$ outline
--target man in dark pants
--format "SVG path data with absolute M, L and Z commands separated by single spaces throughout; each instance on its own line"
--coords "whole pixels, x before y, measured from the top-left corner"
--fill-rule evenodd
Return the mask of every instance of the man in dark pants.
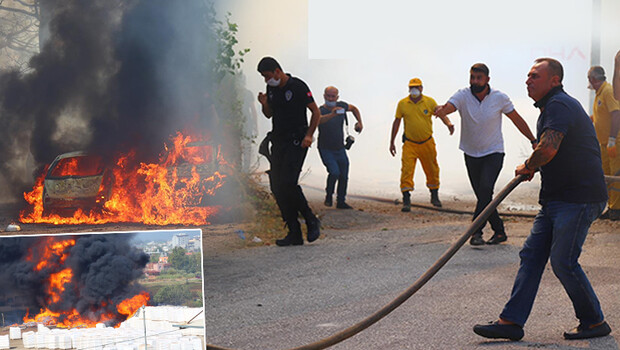
M 304 216 L 307 226 L 307 241 L 311 242 L 319 238 L 320 232 L 320 223 L 309 207 L 298 181 L 308 148 L 313 143 L 313 134 L 319 122 L 320 112 L 307 85 L 301 80 L 283 72 L 281 67 L 275 59 L 270 57 L 265 57 L 258 63 L 258 70 L 267 84 L 267 93 L 258 93 L 258 99 L 262 106 L 262 112 L 268 118 L 272 118 L 271 146 L 271 167 L 269 175 L 271 189 L 289 231 L 284 239 L 276 240 L 277 246 L 303 245 L 303 240 L 301 228 L 298 218 L 298 212 Z M 312 114 L 309 127 L 305 108 L 311 109 Z
M 548 57 L 536 60 L 528 75 L 527 84 L 528 95 L 536 102 L 535 106 L 541 110 L 537 125 L 538 145 L 530 157 L 515 170 L 517 175 L 527 175 L 531 181 L 536 169 L 540 169 L 542 183 L 539 200 L 542 206 L 534 221 L 533 227 L 520 253 L 521 262 L 509 300 L 500 315 L 499 320 L 486 325 L 476 325 L 473 332 L 487 338 L 504 338 L 518 341 L 524 336 L 523 327 L 530 313 L 546 264 L 549 259 L 554 273 L 560 281 L 572 302 L 579 325 L 572 330 L 564 333 L 565 339 L 583 339 L 608 335 L 611 331 L 603 316 L 599 301 L 587 277 L 578 262 L 582 247 L 591 224 L 601 213 L 606 206 L 607 194 L 601 162 L 600 149 L 592 122 L 579 102 L 564 92 L 562 85 L 563 69 L 561 63 Z
M 333 194 L 337 182 L 337 199 L 336 208 L 341 209 L 352 209 L 352 207 L 346 203 L 346 198 L 349 168 L 349 160 L 347 156 L 344 141 L 343 125 L 346 121 L 348 129 L 348 121 L 346 116 L 346 112 L 350 111 L 356 119 L 354 130 L 360 133 L 363 128 L 360 111 L 356 106 L 339 100 L 339 93 L 337 88 L 333 86 L 326 87 L 324 93 L 325 104 L 320 106 L 321 118 L 319 124 L 318 148 L 321 159 L 328 172 L 326 188 L 326 195 L 324 204 L 330 208 L 333 204 Z
M 463 151 L 469 179 L 477 199 L 473 218 L 474 220 L 491 201 L 495 184 L 503 165 L 504 153 L 504 145 L 502 131 L 502 114 L 506 115 L 523 135 L 534 144 L 535 139 L 527 124 L 515 109 L 509 97 L 498 89 L 491 89 L 489 83 L 490 79 L 488 67 L 482 63 L 475 63 L 470 70 L 470 87 L 461 89 L 454 94 L 445 105 L 438 107 L 434 114 L 440 117 L 446 117 L 446 115 L 458 110 L 461 117 L 461 135 L 459 148 Z M 494 234 L 486 243 L 491 244 L 498 244 L 507 240 L 502 220 L 496 209 L 488 219 Z M 470 244 L 475 245 L 481 245 L 486 244 L 481 235 L 484 225 L 471 237 Z

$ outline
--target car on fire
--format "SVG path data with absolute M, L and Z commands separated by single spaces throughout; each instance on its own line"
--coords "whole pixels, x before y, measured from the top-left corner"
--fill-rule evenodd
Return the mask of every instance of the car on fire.
M 81 151 L 62 154 L 56 157 L 47 170 L 43 183 L 43 204 L 44 214 L 58 211 L 83 209 L 84 210 L 101 209 L 110 196 L 113 181 L 111 171 L 105 167 L 102 157 Z
M 58 155 L 49 166 L 43 182 L 43 215 L 56 214 L 70 214 L 78 209 L 86 211 L 101 210 L 106 202 L 111 196 L 113 181 L 112 171 L 105 166 L 102 157 L 83 151 L 78 151 Z M 210 177 L 218 170 L 217 151 L 210 142 L 200 141 L 194 141 L 183 145 L 180 157 L 168 169 L 169 176 L 175 174 L 177 178 L 175 190 L 184 189 L 194 173 L 201 179 L 206 179 Z M 186 206 L 199 206 L 210 205 L 213 198 L 201 194 L 209 189 L 198 187 L 198 192 L 186 199 Z

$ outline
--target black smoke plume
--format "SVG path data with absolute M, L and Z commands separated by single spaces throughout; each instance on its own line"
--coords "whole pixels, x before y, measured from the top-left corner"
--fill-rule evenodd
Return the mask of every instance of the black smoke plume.
M 0 279 L 3 285 L 0 289 L 0 302 L 8 310 L 7 317 L 11 322 L 21 323 L 25 310 L 29 310 L 30 317 L 34 316 L 42 309 L 47 308 L 52 312 L 67 313 L 75 308 L 80 315 L 93 321 L 97 322 L 102 314 L 112 313 L 117 317 L 108 323 L 113 326 L 126 318 L 117 312 L 116 307 L 121 301 L 130 298 L 145 290 L 135 281 L 143 274 L 143 270 L 149 260 L 149 255 L 130 245 L 131 234 L 100 234 L 65 236 L 4 238 L 0 240 Z M 56 302 L 50 302 L 46 289 L 48 285 L 46 282 L 53 274 L 70 267 L 74 274 L 70 283 L 66 284 L 60 300 Z M 52 255 L 40 271 L 35 268 L 40 261 L 44 251 L 44 246 L 70 238 L 75 240 L 75 245 L 66 248 L 64 252 L 68 257 L 63 262 L 58 255 Z
M 25 164 L 30 154 L 37 171 L 59 154 L 77 150 L 85 150 L 111 157 L 135 148 L 140 161 L 154 161 L 168 137 L 177 131 L 211 128 L 214 121 L 205 97 L 209 92 L 212 73 L 208 63 L 213 52 L 212 5 L 206 0 L 189 0 L 181 2 L 165 0 L 43 0 L 41 8 L 49 18 L 49 38 L 44 42 L 40 53 L 31 58 L 29 72 L 0 71 L 0 175 L 15 198 L 32 187 L 33 175 L 25 176 Z

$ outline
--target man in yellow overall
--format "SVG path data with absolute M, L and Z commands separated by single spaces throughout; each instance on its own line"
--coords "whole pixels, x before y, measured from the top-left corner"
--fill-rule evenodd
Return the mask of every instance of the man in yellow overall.
M 411 208 L 410 192 L 414 190 L 413 178 L 416 162 L 419 159 L 426 176 L 426 185 L 431 193 L 431 203 L 437 207 L 442 207 L 438 196 L 439 182 L 439 166 L 437 160 L 436 144 L 432 136 L 433 132 L 431 119 L 436 108 L 437 104 L 433 98 L 422 94 L 423 87 L 420 78 L 412 78 L 409 83 L 409 95 L 398 102 L 394 121 L 392 126 L 389 150 L 392 156 L 396 156 L 396 148 L 394 142 L 400 126 L 401 120 L 404 120 L 404 125 L 400 187 L 403 197 L 403 212 L 409 212 Z M 454 131 L 454 127 L 444 115 L 441 119 L 448 128 L 451 136 Z
M 588 72 L 589 87 L 596 91 L 596 94 L 593 106 L 593 112 L 592 119 L 601 150 L 601 155 L 603 168 L 605 175 L 616 176 L 620 176 L 620 156 L 617 151 L 616 142 L 617 137 L 620 136 L 620 103 L 614 98 L 612 86 L 607 82 L 604 69 L 600 66 L 592 66 Z M 601 216 L 600 219 L 620 220 L 620 182 L 613 182 L 608 184 L 609 207 L 608 211 Z

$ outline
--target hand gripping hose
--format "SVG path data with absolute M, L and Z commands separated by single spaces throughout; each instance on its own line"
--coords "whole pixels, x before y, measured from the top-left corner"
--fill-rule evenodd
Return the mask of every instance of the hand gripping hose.
M 465 243 L 473 233 L 477 231 L 507 195 L 523 181 L 528 177 L 524 175 L 519 175 L 510 181 L 495 197 L 472 223 L 466 232 L 421 276 L 407 289 L 392 301 L 376 312 L 358 323 L 331 336 L 307 345 L 289 349 L 290 350 L 317 350 L 324 349 L 343 341 L 353 336 L 377 322 L 402 304 L 426 284 L 455 254 Z M 207 344 L 207 350 L 235 350 L 231 349 Z

